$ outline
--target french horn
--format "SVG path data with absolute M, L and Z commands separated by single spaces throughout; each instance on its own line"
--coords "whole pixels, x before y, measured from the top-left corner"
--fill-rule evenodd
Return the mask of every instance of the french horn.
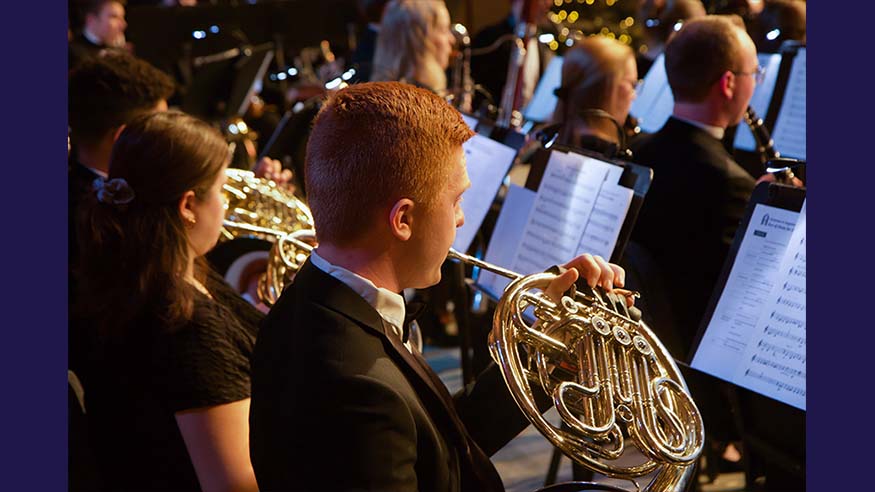
M 268 258 L 268 268 L 259 278 L 257 292 L 259 300 L 271 307 L 280 294 L 284 285 L 288 283 L 306 259 L 315 242 L 312 214 L 306 204 L 290 192 L 278 186 L 273 181 L 256 177 L 252 171 L 230 168 L 226 170 L 227 180 L 222 188 L 227 206 L 220 239 L 225 241 L 246 237 L 261 239 L 272 243 Z
M 542 293 L 557 274 L 540 273 L 524 276 L 450 249 L 450 257 L 512 279 L 496 305 L 488 346 L 515 401 L 531 423 L 557 448 L 581 465 L 606 476 L 632 481 L 639 490 L 638 478 L 653 475 L 644 490 L 657 492 L 685 490 L 704 445 L 704 427 L 701 415 L 674 360 L 648 326 L 626 308 L 625 300 L 614 302 L 596 289 L 589 295 L 579 292 L 566 293 L 558 303 Z M 538 386 L 550 397 L 564 425 L 554 425 L 544 417 L 536 404 L 533 390 Z M 625 453 L 630 444 L 639 450 L 640 460 L 630 462 Z

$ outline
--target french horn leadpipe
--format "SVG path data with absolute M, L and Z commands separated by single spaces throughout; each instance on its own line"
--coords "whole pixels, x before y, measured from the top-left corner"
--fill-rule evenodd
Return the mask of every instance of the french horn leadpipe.
M 701 415 L 673 358 L 646 324 L 607 304 L 599 294 L 563 296 L 557 303 L 543 292 L 556 275 L 551 273 L 522 275 L 450 249 L 449 257 L 511 279 L 496 307 L 489 339 L 490 350 L 516 403 L 530 421 L 549 441 L 577 463 L 601 474 L 633 482 L 638 490 L 657 492 L 685 490 L 704 445 L 704 427 Z M 544 391 L 550 398 L 563 422 L 557 426 L 545 419 L 535 400 L 535 391 Z M 638 479 L 650 481 L 642 490 Z

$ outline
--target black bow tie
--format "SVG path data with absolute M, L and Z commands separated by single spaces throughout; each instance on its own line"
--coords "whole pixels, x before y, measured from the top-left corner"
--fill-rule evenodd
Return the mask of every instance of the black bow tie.
M 402 341 L 407 342 L 409 335 L 409 325 L 423 314 L 427 308 L 426 302 L 416 301 L 405 302 L 405 317 L 402 329 Z

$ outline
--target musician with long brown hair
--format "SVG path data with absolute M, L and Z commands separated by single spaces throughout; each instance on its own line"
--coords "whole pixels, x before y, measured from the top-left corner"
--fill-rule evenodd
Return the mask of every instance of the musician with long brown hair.
M 253 357 L 253 385 L 251 419 L 251 457 L 260 487 L 266 490 L 461 490 L 502 491 L 502 481 L 488 458 L 528 425 L 493 364 L 474 383 L 452 397 L 407 337 L 409 313 L 400 292 L 406 288 L 425 288 L 441 280 L 441 266 L 465 217 L 459 203 L 469 184 L 462 144 L 473 135 L 458 112 L 440 97 L 427 90 L 395 81 L 353 85 L 329 97 L 315 121 L 307 149 L 306 186 L 319 244 L 262 323 Z M 624 272 L 600 258 L 583 255 L 567 265 L 570 269 L 551 284 L 547 293 L 557 297 L 581 274 L 591 285 L 622 286 Z
M 621 127 L 627 119 L 631 105 L 637 94 L 638 75 L 634 53 L 629 46 L 607 37 L 596 36 L 583 39 L 565 54 L 562 69 L 561 85 L 556 91 L 558 101 L 553 116 L 553 124 L 559 125 L 557 143 L 591 150 L 611 156 L 616 155 L 619 146 L 625 147 L 625 136 Z
M 96 453 L 105 485 L 112 489 L 257 490 L 248 454 L 249 359 L 261 314 L 207 268 L 202 257 L 216 244 L 224 218 L 223 184 L 229 157 L 228 147 L 219 133 L 206 124 L 180 112 L 163 112 L 141 116 L 129 121 L 113 147 L 108 177 L 95 179 L 92 194 L 80 221 L 81 261 L 81 294 L 73 311 L 84 318 L 91 330 L 87 369 L 86 408 Z

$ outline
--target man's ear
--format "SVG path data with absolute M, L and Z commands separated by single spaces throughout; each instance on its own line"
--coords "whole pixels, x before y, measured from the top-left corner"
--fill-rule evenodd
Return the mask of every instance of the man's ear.
M 402 241 L 406 241 L 410 239 L 412 235 L 414 202 L 408 198 L 401 198 L 394 204 L 389 213 L 390 229 L 394 237 Z
M 180 215 L 185 223 L 190 224 L 196 223 L 196 215 L 194 211 L 194 204 L 196 197 L 193 190 L 187 190 L 182 196 L 179 201 L 178 208 Z
M 726 99 L 730 100 L 733 98 L 735 89 L 736 81 L 736 76 L 732 72 L 727 70 L 718 81 L 720 94 L 721 93 Z

